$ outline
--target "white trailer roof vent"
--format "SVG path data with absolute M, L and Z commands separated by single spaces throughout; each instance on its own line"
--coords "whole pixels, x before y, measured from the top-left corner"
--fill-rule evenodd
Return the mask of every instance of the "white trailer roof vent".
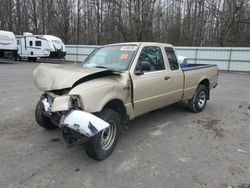
M 32 36 L 33 34 L 29 32 L 24 32 L 23 35 L 26 36 Z

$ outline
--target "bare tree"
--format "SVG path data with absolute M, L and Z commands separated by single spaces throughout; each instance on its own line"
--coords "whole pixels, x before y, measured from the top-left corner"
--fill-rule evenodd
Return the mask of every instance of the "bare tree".
M 102 44 L 127 41 L 155 41 L 171 43 L 175 45 L 210 46 L 250 46 L 250 0 L 21 0 L 0 0 L 0 29 L 13 31 L 18 34 L 28 31 L 38 34 L 52 34 L 61 37 L 66 43 L 85 44 Z

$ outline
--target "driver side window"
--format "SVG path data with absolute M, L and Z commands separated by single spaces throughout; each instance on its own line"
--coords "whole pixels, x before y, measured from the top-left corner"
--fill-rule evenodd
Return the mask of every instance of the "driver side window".
M 156 71 L 163 70 L 165 69 L 165 67 L 164 62 L 162 54 L 160 47 L 152 46 L 148 47 L 145 47 L 143 48 L 139 57 L 137 67 L 136 65 L 136 70 L 141 70 L 141 62 L 147 62 L 151 65 L 150 66 L 151 69 L 146 72 Z

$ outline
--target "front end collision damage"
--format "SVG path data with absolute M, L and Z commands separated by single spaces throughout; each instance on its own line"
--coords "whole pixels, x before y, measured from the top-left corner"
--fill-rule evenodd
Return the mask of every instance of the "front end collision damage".
M 68 127 L 69 128 L 87 137 L 92 137 L 99 133 L 101 131 L 108 127 L 109 125 L 108 123 L 94 115 L 83 111 L 77 110 L 71 110 L 66 116 L 62 116 L 60 124 L 60 128 Z
M 82 83 L 95 79 L 115 75 L 120 75 L 120 73 L 108 69 L 98 68 L 84 68 L 84 69 L 80 67 L 70 65 L 66 65 L 44 64 L 42 63 L 34 70 L 33 75 L 33 80 L 35 85 L 42 91 L 50 91 L 66 89 L 71 89 Z M 66 75 L 64 76 L 62 78 L 62 75 Z
M 62 129 L 63 137 L 66 143 L 70 146 L 81 144 L 85 143 L 87 141 L 92 137 L 96 135 L 101 131 L 109 127 L 109 124 L 103 120 L 92 114 L 79 110 L 72 110 L 67 113 L 67 114 L 62 116 L 61 118 L 59 127 Z
M 71 96 L 67 95 L 63 96 L 59 96 L 55 98 L 54 99 L 53 103 L 51 107 L 51 112 L 53 112 L 68 111 L 70 109 L 71 101 L 71 99 L 72 101 Z
M 127 73 L 115 72 L 111 70 L 101 69 L 85 69 L 72 67 L 68 67 L 64 69 L 60 67 L 52 65 L 40 65 L 34 72 L 34 81 L 36 86 L 41 90 L 46 92 L 42 96 L 41 100 L 44 107 L 42 113 L 49 118 L 54 125 L 61 128 L 63 133 L 63 136 L 66 142 L 71 145 L 84 142 L 97 134 L 109 126 L 109 124 L 92 114 L 101 111 L 101 109 L 119 93 L 118 99 L 119 97 L 126 105 L 130 100 L 130 92 L 126 89 L 129 85 Z M 104 98 L 100 101 L 95 99 L 100 95 Z M 96 92 L 96 88 L 102 88 L 102 92 Z M 65 77 L 61 77 L 62 74 L 68 75 Z
M 42 101 L 44 108 L 45 112 L 49 112 L 51 110 L 51 106 L 52 102 L 49 102 L 47 98 L 43 98 Z
M 53 114 L 59 116 L 58 121 L 58 127 L 62 129 L 64 139 L 67 144 L 71 145 L 84 143 L 89 139 L 108 127 L 109 125 L 108 123 L 96 116 L 90 113 L 85 112 L 78 106 L 72 106 L 74 100 L 77 99 L 77 96 L 72 96 L 68 95 L 64 96 L 59 96 L 53 99 L 48 95 L 44 95 L 42 101 L 44 108 L 44 113 L 51 117 Z

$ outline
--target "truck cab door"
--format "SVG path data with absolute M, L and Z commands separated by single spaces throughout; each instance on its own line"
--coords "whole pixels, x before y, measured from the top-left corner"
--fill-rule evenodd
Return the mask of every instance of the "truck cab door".
M 170 70 L 169 65 L 165 47 L 153 46 L 144 46 L 141 51 L 139 56 L 137 60 L 136 66 L 131 68 L 130 74 L 133 81 L 133 95 L 134 111 L 135 117 L 156 109 L 163 107 L 169 104 L 177 102 L 181 100 L 183 92 L 183 72 L 179 67 L 177 62 L 176 70 Z M 140 73 L 141 65 L 145 64 L 150 64 L 150 69 L 148 66 L 148 70 Z
M 184 74 L 182 70 L 179 65 L 174 49 L 171 47 L 164 47 L 164 49 L 163 56 L 164 56 L 167 69 L 167 75 L 169 79 L 168 81 L 167 88 L 168 98 L 169 104 L 172 103 L 177 102 L 182 100 L 184 88 Z
M 134 109 L 135 117 L 145 113 L 164 106 L 167 104 L 166 98 L 167 94 L 167 82 L 166 78 L 167 74 L 161 48 L 157 46 L 146 46 L 143 47 L 137 60 L 134 61 L 138 62 L 131 69 L 130 75 L 133 81 L 133 97 Z M 145 64 L 149 64 L 147 70 L 141 70 Z

